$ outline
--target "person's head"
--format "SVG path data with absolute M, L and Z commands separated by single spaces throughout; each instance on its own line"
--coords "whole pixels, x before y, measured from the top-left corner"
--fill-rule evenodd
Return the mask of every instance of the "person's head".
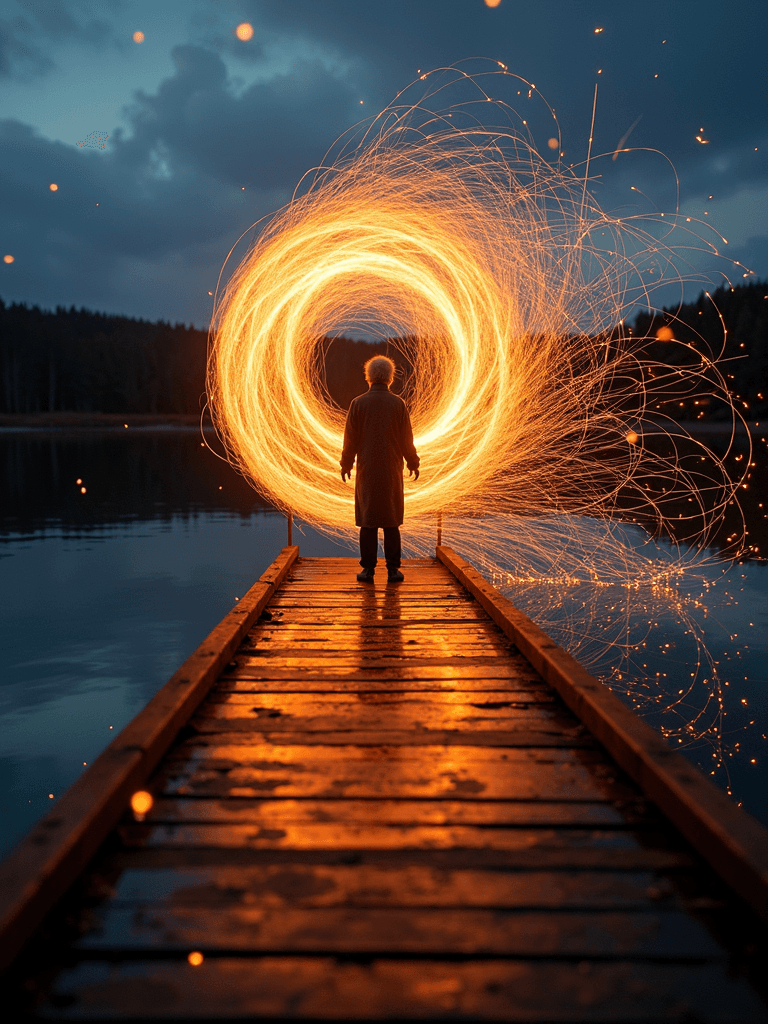
M 371 358 L 365 363 L 364 368 L 366 381 L 370 384 L 378 383 L 382 383 L 390 386 L 394 378 L 395 372 L 395 363 L 388 357 L 380 355 Z

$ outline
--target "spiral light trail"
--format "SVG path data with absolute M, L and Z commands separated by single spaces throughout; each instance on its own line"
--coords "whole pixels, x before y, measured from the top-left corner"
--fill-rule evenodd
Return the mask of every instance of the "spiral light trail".
M 523 114 L 487 92 L 508 86 L 538 107 L 560 146 L 558 124 L 533 87 L 495 63 L 470 76 L 460 66 L 421 76 L 416 103 L 406 89 L 386 111 L 340 142 L 325 165 L 305 178 L 290 203 L 265 223 L 217 303 L 207 384 L 212 416 L 232 461 L 268 500 L 315 527 L 349 537 L 354 526 L 353 488 L 340 479 L 339 466 L 345 411 L 334 404 L 324 385 L 322 340 L 355 330 L 392 341 L 408 370 L 402 384 L 423 469 L 418 484 L 406 479 L 405 549 L 424 554 L 434 547 L 436 513 L 446 515 L 445 538 L 503 583 L 555 579 L 567 587 L 585 583 L 645 590 L 668 604 L 676 581 L 697 561 L 689 555 L 661 560 L 612 523 L 637 520 L 663 532 L 673 498 L 685 498 L 693 536 L 705 543 L 739 486 L 701 442 L 677 430 L 665 456 L 644 442 L 655 395 L 704 393 L 720 401 L 737 422 L 713 353 L 676 343 L 670 329 L 668 363 L 650 355 L 656 339 L 635 338 L 622 326 L 624 316 L 639 299 L 651 305 L 647 282 L 680 278 L 686 247 L 715 249 L 669 215 L 610 217 L 590 193 L 587 171 L 539 156 Z

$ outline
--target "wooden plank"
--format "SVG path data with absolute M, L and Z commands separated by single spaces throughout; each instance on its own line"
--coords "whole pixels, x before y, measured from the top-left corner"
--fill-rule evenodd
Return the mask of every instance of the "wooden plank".
M 208 957 L 199 968 L 191 968 L 183 955 L 173 960 L 90 961 L 65 970 L 39 1013 L 47 1019 L 220 1019 L 224 993 L 228 1015 L 240 1019 L 338 1019 L 340 1008 L 349 1020 L 448 1018 L 505 1021 L 517 1024 L 599 1021 L 609 1024 L 657 1024 L 688 1019 L 708 1024 L 765 1024 L 765 1007 L 742 980 L 723 963 L 688 964 L 622 961 L 475 960 L 468 962 L 379 958 L 362 962 L 325 957 Z
M 521 826 L 627 828 L 630 824 L 660 827 L 658 816 L 641 801 L 625 804 L 602 802 L 544 802 L 501 800 L 480 802 L 441 800 L 364 800 L 270 799 L 250 800 L 159 798 L 147 816 L 146 825 L 173 823 L 257 823 L 267 827 L 279 826 L 284 822 L 298 823 L 348 822 L 405 825 L 432 825 Z
M 182 850 L 173 847 L 135 848 L 125 847 L 110 855 L 109 862 L 116 870 L 153 867 L 171 870 L 181 866 L 252 866 L 258 864 L 358 864 L 369 863 L 406 865 L 423 864 L 444 870 L 462 868 L 523 871 L 534 870 L 573 871 L 583 870 L 620 872 L 651 871 L 689 873 L 701 866 L 691 854 L 682 849 L 594 847 L 536 845 L 531 848 L 500 850 L 485 848 L 454 849 L 409 847 L 351 851 L 328 848 L 296 850 L 243 847 L 216 848 L 210 847 L 186 847 Z
M 505 693 L 516 699 L 530 700 L 539 703 L 554 703 L 560 700 L 552 689 L 536 689 L 537 679 L 500 679 L 497 673 L 485 678 L 459 678 L 453 677 L 430 679 L 384 678 L 381 674 L 367 675 L 363 677 L 342 679 L 320 675 L 315 678 L 281 679 L 241 677 L 238 671 L 222 677 L 217 684 L 217 692 L 266 693 L 294 692 L 315 693 L 356 693 L 364 694 L 385 693 L 482 694 L 498 691 L 499 685 L 505 685 Z
M 324 652 L 320 657 L 302 652 L 287 655 L 278 653 L 266 652 L 258 656 L 239 652 L 231 664 L 232 668 L 247 669 L 255 665 L 260 669 L 270 669 L 282 670 L 290 668 L 305 671 L 316 669 L 323 671 L 368 668 L 384 670 L 412 665 L 422 668 L 433 667 L 451 667 L 455 661 L 459 667 L 468 671 L 478 667 L 493 666 L 507 661 L 504 652 L 479 656 L 472 651 L 462 654 L 461 649 L 453 656 L 425 654 L 416 660 L 405 648 L 399 651 L 396 642 L 385 653 L 374 651 L 359 651 L 352 654 L 345 652 Z
M 54 903 L 77 876 L 123 813 L 132 793 L 144 783 L 178 730 L 186 723 L 298 557 L 298 548 L 285 548 L 257 582 L 131 722 L 124 729 L 0 865 L 0 971 L 8 965 Z
M 562 862 L 567 864 L 571 852 L 579 850 L 630 850 L 639 855 L 653 849 L 667 849 L 669 837 L 663 832 L 654 832 L 644 829 L 637 835 L 628 830 L 563 828 L 483 827 L 459 825 L 435 826 L 379 825 L 368 822 L 352 822 L 294 823 L 286 821 L 279 826 L 204 823 L 126 824 L 120 827 L 120 839 L 126 848 L 135 847 L 145 850 L 160 848 L 178 851 L 179 863 L 183 863 L 186 850 L 207 848 L 217 851 L 232 849 L 295 851 L 308 850 L 378 851 L 383 850 L 491 850 L 507 852 L 523 851 L 531 855 L 535 850 L 560 851 Z
M 526 674 L 513 663 L 502 661 L 487 666 L 467 665 L 423 665 L 415 663 L 383 668 L 371 665 L 332 669 L 316 665 L 315 670 L 291 668 L 265 668 L 261 659 L 254 659 L 243 667 L 236 663 L 234 668 L 226 672 L 225 680 L 231 682 L 237 680 L 263 680 L 269 683 L 283 679 L 312 680 L 346 680 L 367 683 L 375 680 L 400 681 L 418 681 L 451 680 L 460 687 L 471 680 L 493 680 L 497 690 L 501 681 L 512 684 L 516 681 L 535 682 L 540 678 L 532 671 Z
M 540 700 L 549 693 L 544 690 L 534 691 L 521 695 L 505 689 L 486 691 L 479 696 L 454 690 L 446 692 L 415 691 L 405 694 L 386 691 L 329 693 L 321 698 L 307 694 L 265 694 L 262 702 L 258 703 L 258 711 L 278 710 L 283 714 L 314 715 L 328 713 L 330 709 L 355 713 L 362 708 L 388 708 L 412 711 L 416 714 L 442 709 L 442 713 L 459 714 L 491 713 L 498 717 L 517 717 L 521 714 L 534 714 L 571 725 L 581 725 L 576 717 L 560 703 L 553 709 L 551 700 Z M 212 714 L 219 714 L 221 709 L 256 708 L 253 695 L 233 692 L 223 692 L 217 689 L 210 694 L 201 712 L 211 709 Z
M 445 870 L 423 865 L 388 866 L 379 864 L 341 865 L 270 864 L 232 867 L 216 866 L 170 870 L 133 868 L 123 872 L 111 889 L 111 906 L 139 905 L 197 907 L 201 912 L 216 911 L 221 907 L 310 908 L 332 907 L 369 908 L 391 907 L 476 908 L 532 910 L 631 910 L 666 908 L 680 909 L 688 899 L 702 900 L 701 888 L 680 895 L 669 877 L 655 872 L 533 871 L 526 872 L 470 869 Z
M 581 666 L 449 547 L 438 547 L 437 556 L 471 592 L 547 682 L 551 684 L 618 763 L 660 807 L 695 848 L 764 921 L 768 921 L 768 830 L 735 805 L 681 754 L 671 749 L 664 739 Z
M 200 745 L 242 742 L 242 734 L 257 735 L 260 742 L 278 745 L 326 746 L 347 747 L 351 745 L 370 748 L 391 747 L 473 746 L 479 748 L 560 748 L 571 751 L 600 749 L 591 734 L 565 735 L 558 731 L 537 731 L 530 729 L 485 729 L 470 733 L 463 729 L 426 729 L 419 731 L 412 729 L 389 729 L 373 730 L 357 729 L 347 724 L 335 731 L 303 729 L 303 723 L 297 722 L 294 730 L 290 728 L 274 729 L 265 723 L 263 731 L 255 730 L 250 722 L 235 719 L 232 724 L 211 722 L 202 724 L 196 720 L 189 727 Z
M 190 739 L 170 750 L 157 776 L 158 790 L 168 795 L 239 796 L 295 796 L 365 798 L 408 798 L 531 799 L 570 800 L 631 799 L 636 792 L 617 777 L 612 766 L 589 750 L 498 749 L 467 746 L 382 747 L 284 746 L 254 742 L 237 745 L 202 745 Z
M 370 956 L 418 954 L 424 956 L 470 956 L 647 958 L 655 960 L 703 960 L 726 963 L 729 956 L 704 925 L 689 915 L 672 910 L 624 911 L 581 910 L 577 915 L 572 912 L 411 907 L 407 908 L 304 908 L 225 905 L 213 914 L 200 914 L 196 907 L 133 902 L 124 907 L 108 904 L 91 912 L 92 929 L 75 944 L 73 952 L 108 952 L 114 956 L 154 950 L 185 955 L 192 948 L 210 952 L 313 953 Z

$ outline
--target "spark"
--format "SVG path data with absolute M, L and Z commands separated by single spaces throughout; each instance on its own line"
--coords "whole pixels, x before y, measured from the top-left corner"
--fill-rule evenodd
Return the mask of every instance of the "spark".
M 345 412 L 333 402 L 323 382 L 325 352 L 334 337 L 357 328 L 390 343 L 404 367 L 401 391 L 408 404 L 423 470 L 418 484 L 406 478 L 405 550 L 423 556 L 433 551 L 437 514 L 444 515 L 444 536 L 543 626 L 554 620 L 566 647 L 588 665 L 596 648 L 639 650 L 663 614 L 673 613 L 689 632 L 708 680 L 700 709 L 691 711 L 691 693 L 667 695 L 665 674 L 635 685 L 633 700 L 682 719 L 662 730 L 673 742 L 691 743 L 719 727 L 721 684 L 693 616 L 703 605 L 683 598 L 683 585 L 707 559 L 700 552 L 744 481 L 655 405 L 703 393 L 720 401 L 735 428 L 741 421 L 713 357 L 701 355 L 665 324 L 645 338 L 623 328 L 626 314 L 641 297 L 651 306 L 643 275 L 652 269 L 660 287 L 678 272 L 676 253 L 659 242 L 656 217 L 612 217 L 602 210 L 590 190 L 587 173 L 553 166 L 538 153 L 519 113 L 459 69 L 447 69 L 438 85 L 413 84 L 421 93 L 414 103 L 405 95 L 354 134 L 342 138 L 319 170 L 306 177 L 287 206 L 265 221 L 215 304 L 207 390 L 213 421 L 232 462 L 273 505 L 348 543 L 354 539 L 354 496 L 338 475 Z M 463 128 L 448 116 L 460 110 L 464 126 L 471 99 L 434 111 L 427 101 L 450 86 L 472 92 L 477 121 Z M 708 461 L 701 470 L 639 439 L 648 422 L 679 453 L 684 445 Z M 534 86 L 495 68 L 494 94 L 508 81 L 529 96 Z M 648 544 L 641 522 L 673 540 L 668 550 Z M 673 542 L 680 520 L 691 525 L 692 545 L 685 551 Z M 578 611 L 562 622 L 564 597 L 578 597 Z M 668 358 L 659 359 L 657 340 L 667 342 Z M 693 499 L 684 515 L 673 502 Z M 686 218 L 671 216 L 661 223 L 677 226 Z
M 619 154 L 623 149 L 629 137 L 643 116 L 639 115 L 618 143 L 611 160 L 616 161 Z

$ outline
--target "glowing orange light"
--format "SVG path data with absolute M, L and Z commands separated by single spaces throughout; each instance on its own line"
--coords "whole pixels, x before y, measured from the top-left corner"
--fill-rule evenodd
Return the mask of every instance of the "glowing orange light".
M 554 150 L 558 149 L 559 143 L 557 138 L 552 137 L 548 139 L 548 143 L 547 144 L 550 149 Z
M 253 26 L 249 23 L 245 22 L 238 25 L 235 31 L 237 38 L 242 41 L 248 41 L 253 37 L 254 33 Z
M 603 32 L 604 30 L 604 28 L 600 27 L 594 29 L 594 34 L 599 34 Z
M 495 8 L 499 6 L 502 0 L 485 0 L 486 6 L 490 8 Z
M 50 191 L 54 192 L 58 191 L 59 187 L 57 183 L 51 183 L 49 186 Z
M 3 256 L 3 259 L 4 263 L 9 264 L 13 263 L 15 261 L 15 257 L 13 255 L 7 254 Z
M 80 489 L 81 494 L 83 494 L 87 493 L 87 490 L 85 486 L 82 486 Z
M 83 481 L 81 480 L 83 479 L 79 478 L 75 481 L 77 485 L 81 485 Z
M 141 44 L 145 39 L 145 34 L 141 31 L 135 31 L 132 36 L 134 43 Z
M 132 795 L 130 803 L 135 818 L 139 821 L 143 821 L 145 816 L 153 806 L 154 801 L 152 795 L 146 791 L 137 791 Z
M 649 232 L 639 216 L 613 217 L 601 210 L 584 178 L 537 153 L 522 119 L 467 128 L 448 118 L 466 102 L 442 111 L 425 110 L 424 85 L 417 81 L 418 98 L 410 109 L 404 96 L 327 160 L 324 170 L 306 179 L 286 207 L 266 221 L 215 305 L 207 389 L 213 420 L 233 463 L 275 506 L 351 543 L 355 539 L 353 489 L 340 479 L 339 462 L 345 416 L 323 386 L 324 351 L 333 337 L 357 331 L 391 340 L 406 370 L 400 385 L 410 410 L 423 470 L 418 484 L 406 478 L 405 549 L 422 556 L 434 552 L 436 512 L 447 514 L 452 542 L 500 585 L 538 587 L 551 596 L 572 587 L 622 587 L 622 604 L 638 591 L 647 606 L 690 614 L 676 587 L 695 562 L 658 557 L 630 541 L 617 517 L 635 523 L 649 512 L 666 527 L 684 517 L 666 503 L 673 497 L 694 498 L 689 519 L 703 522 L 703 537 L 735 501 L 739 485 L 699 438 L 685 437 L 714 463 L 711 481 L 661 456 L 641 441 L 646 415 L 655 417 L 671 377 L 687 386 L 676 394 L 717 394 L 734 423 L 739 419 L 713 360 L 698 366 L 676 359 L 677 347 L 690 351 L 665 323 L 656 336 L 676 349 L 665 361 L 652 337 L 637 337 L 620 326 L 627 311 L 647 292 L 645 273 L 662 282 L 675 254 L 658 240 L 658 216 L 648 216 Z M 470 91 L 477 119 L 494 117 L 497 109 L 485 90 L 459 69 L 455 80 Z M 571 637 L 583 636 L 592 617 L 581 601 Z M 706 727 L 697 725 L 692 735 L 676 726 L 666 734 L 679 743 L 700 738 Z M 520 83 L 498 69 L 494 95 Z M 629 483 L 636 503 L 629 512 L 615 501 Z M 666 684 L 661 674 L 654 700 Z
M 189 964 L 195 967 L 199 966 L 204 962 L 204 957 L 202 953 L 198 951 L 193 951 L 188 954 L 187 960 L 188 959 Z

